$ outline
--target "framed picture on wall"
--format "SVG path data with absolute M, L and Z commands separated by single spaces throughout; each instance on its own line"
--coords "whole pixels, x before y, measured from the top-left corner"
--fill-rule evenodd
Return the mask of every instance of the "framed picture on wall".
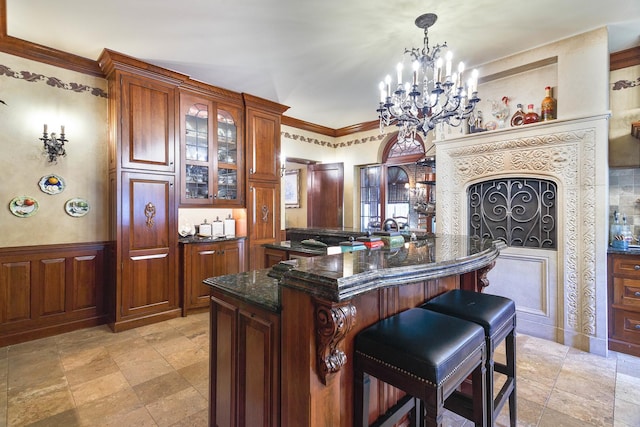
M 299 174 L 300 170 L 296 169 L 294 170 L 287 170 L 285 174 L 284 181 L 284 190 L 285 208 L 299 208 L 300 206 Z

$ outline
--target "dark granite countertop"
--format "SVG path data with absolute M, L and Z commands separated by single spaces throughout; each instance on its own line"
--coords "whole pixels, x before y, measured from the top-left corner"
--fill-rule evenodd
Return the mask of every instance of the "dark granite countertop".
M 278 280 L 279 279 L 267 276 L 271 269 L 262 269 L 243 273 L 220 276 L 205 279 L 203 283 L 227 293 L 242 300 L 253 304 L 270 311 L 279 313 L 280 309 L 279 289 Z
M 226 241 L 241 240 L 246 239 L 246 237 L 200 237 L 202 236 L 194 236 L 180 237 L 177 242 L 181 244 L 204 243 L 213 243 Z
M 247 301 L 277 312 L 280 308 L 278 286 L 285 286 L 301 290 L 318 297 L 337 302 L 343 301 L 377 288 L 406 284 L 474 271 L 491 263 L 499 254 L 500 249 L 506 247 L 503 242 L 459 236 L 439 235 L 433 238 L 407 243 L 399 249 L 371 249 L 293 260 L 278 264 L 272 269 L 208 278 L 204 283 Z
M 617 249 L 610 246 L 608 248 L 607 254 L 611 254 L 634 255 L 640 255 L 640 246 L 636 245 L 634 245 L 628 249 Z

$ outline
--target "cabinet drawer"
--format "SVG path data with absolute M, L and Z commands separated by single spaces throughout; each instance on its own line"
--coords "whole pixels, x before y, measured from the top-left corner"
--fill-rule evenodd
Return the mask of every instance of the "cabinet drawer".
M 640 313 L 617 309 L 614 310 L 613 323 L 613 338 L 634 344 L 640 344 Z
M 640 279 L 640 258 L 636 257 L 630 257 L 625 256 L 621 257 L 615 257 L 613 265 L 613 275 L 623 275 Z
M 640 280 L 624 278 L 625 277 L 614 277 L 613 281 L 614 287 L 613 304 L 622 305 L 634 310 L 640 310 Z

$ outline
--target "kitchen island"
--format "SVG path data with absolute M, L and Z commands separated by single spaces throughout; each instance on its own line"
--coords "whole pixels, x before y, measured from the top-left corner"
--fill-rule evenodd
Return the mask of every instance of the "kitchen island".
M 211 286 L 210 425 L 219 426 L 269 425 L 274 426 L 351 426 L 353 422 L 353 371 L 351 365 L 354 337 L 362 329 L 382 319 L 419 304 L 450 289 L 459 288 L 481 291 L 488 284 L 486 276 L 503 246 L 502 242 L 458 236 L 438 236 L 433 238 L 406 243 L 402 248 L 366 250 L 299 259 L 277 264 L 274 268 L 206 279 L 205 284 Z M 372 379 L 371 386 L 370 420 L 388 410 L 401 396 L 398 390 Z

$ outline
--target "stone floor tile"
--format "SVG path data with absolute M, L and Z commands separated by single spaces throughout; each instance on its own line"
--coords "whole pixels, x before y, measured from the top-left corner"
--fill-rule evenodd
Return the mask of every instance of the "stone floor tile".
M 120 391 L 131 387 L 124 376 L 120 371 L 118 371 L 81 383 L 70 386 L 76 405 L 82 405 L 89 402 L 106 397 Z
M 519 427 L 533 427 L 537 426 L 543 412 L 544 406 L 523 398 L 517 398 L 517 423 Z M 495 422 L 496 427 L 510 427 L 510 421 L 508 409 L 508 405 L 506 403 L 505 405 L 499 414 Z
M 176 337 L 169 339 L 164 339 L 160 341 L 151 343 L 154 348 L 162 355 L 166 358 L 171 355 L 175 353 L 181 352 L 187 350 L 197 350 L 198 347 L 190 340 L 186 336 L 182 335 L 176 330 Z
M 594 426 L 613 426 L 613 413 L 614 407 L 613 402 L 606 404 L 599 402 L 587 397 L 578 396 L 555 388 L 552 392 L 548 402 L 547 407 L 554 410 L 568 415 L 572 417 Z
M 208 427 L 208 409 L 203 409 L 171 425 L 171 427 Z
M 122 373 L 129 382 L 132 387 L 175 371 L 173 367 L 163 358 L 151 358 L 151 359 L 132 362 L 120 365 L 120 369 Z
M 195 346 L 190 348 L 188 347 L 183 350 L 174 352 L 174 353 L 165 356 L 165 358 L 171 365 L 174 369 L 178 370 L 194 363 L 195 362 L 208 361 L 209 355 L 207 351 L 201 348 Z
M 188 387 L 173 394 L 167 395 L 151 403 L 146 405 L 148 410 L 159 427 L 170 426 L 190 416 L 208 408 L 208 402 L 192 387 Z
M 8 425 L 12 427 L 23 426 L 45 419 L 69 410 L 73 410 L 75 406 L 73 398 L 70 391 L 66 386 L 59 385 L 54 387 L 21 392 L 14 395 L 9 395 L 7 415 Z
M 76 408 L 74 408 L 59 413 L 46 418 L 44 418 L 29 424 L 28 423 L 29 427 L 56 427 L 60 426 L 69 427 L 77 427 L 81 426 L 81 425 Z
M 188 388 L 192 388 L 188 381 L 183 378 L 178 372 L 174 371 L 134 386 L 134 390 L 142 402 L 146 405 L 148 405 L 165 397 L 171 395 Z
M 542 416 L 538 425 L 538 427 L 586 427 L 585 422 L 582 420 L 576 419 L 565 413 L 559 412 L 550 408 L 546 408 L 543 412 Z
M 635 427 L 640 426 L 640 402 L 629 402 L 625 400 L 621 399 L 616 399 L 614 412 L 615 416 L 615 420 L 625 424 L 629 426 L 633 426 Z
M 615 395 L 615 399 L 621 399 L 631 403 L 640 404 L 640 378 L 634 376 L 618 373 L 616 378 Z
M 96 347 L 93 349 L 62 358 L 62 364 L 69 384 L 72 385 L 78 384 L 113 373 L 118 372 L 119 368 L 108 352 L 104 347 Z
M 77 406 L 78 417 L 81 425 L 90 425 L 98 420 L 102 421 L 111 419 L 115 420 L 129 413 L 145 407 L 135 393 L 132 388 L 125 388 L 114 393 L 107 395 L 100 399 L 92 400 Z
M 560 390 L 588 399 L 592 399 L 608 406 L 612 407 L 614 402 L 615 384 L 615 376 L 603 375 L 594 375 L 594 378 L 589 378 L 584 374 L 580 375 L 573 370 L 567 371 L 564 366 L 559 375 L 555 385 L 555 389 Z

